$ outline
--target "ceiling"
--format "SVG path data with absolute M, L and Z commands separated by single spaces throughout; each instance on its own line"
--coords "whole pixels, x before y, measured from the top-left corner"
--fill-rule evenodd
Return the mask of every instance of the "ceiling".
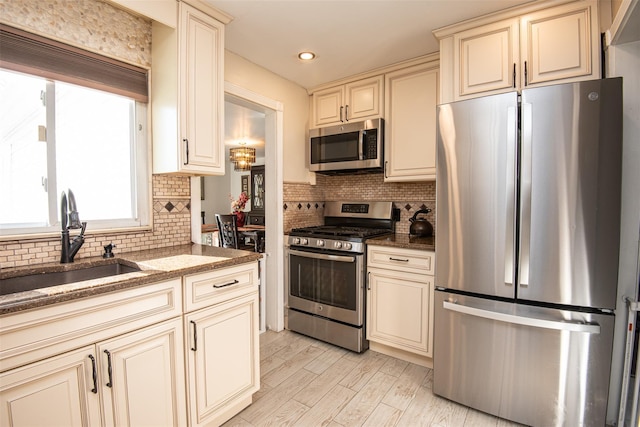
M 468 19 L 532 1 L 529 0 L 283 0 L 204 0 L 209 4 L 231 15 L 233 19 L 225 28 L 225 48 L 307 89 L 342 78 L 434 52 L 439 50 L 438 42 L 432 34 L 432 30 Z M 310 50 L 316 53 L 316 60 L 305 64 L 297 58 L 297 54 L 304 50 Z
M 226 49 L 307 89 L 326 83 L 438 51 L 439 47 L 432 30 L 468 19 L 529 2 L 532 0 L 286 0 L 204 0 L 209 4 L 231 15 L 233 19 L 225 28 L 225 45 Z M 254 126 L 264 126 L 264 120 L 246 112 L 251 110 L 226 102 L 227 145 L 236 145 L 231 141 L 242 128 L 255 135 Z M 312 50 L 317 56 L 313 62 L 304 63 L 296 57 L 302 50 Z

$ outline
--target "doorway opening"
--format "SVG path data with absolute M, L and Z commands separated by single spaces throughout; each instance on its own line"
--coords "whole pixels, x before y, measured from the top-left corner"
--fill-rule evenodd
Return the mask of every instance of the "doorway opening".
M 266 328 L 276 331 L 284 330 L 284 255 L 283 251 L 284 243 L 283 192 L 282 164 L 283 160 L 283 107 L 281 103 L 225 81 L 225 102 L 252 112 L 264 115 L 264 160 L 265 176 L 264 191 L 265 249 L 264 256 L 265 274 L 262 281 L 265 286 L 265 314 Z

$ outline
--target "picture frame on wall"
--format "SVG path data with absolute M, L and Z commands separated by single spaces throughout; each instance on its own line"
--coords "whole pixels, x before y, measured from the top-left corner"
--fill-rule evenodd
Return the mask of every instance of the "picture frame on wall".
M 242 175 L 241 178 L 241 192 L 243 192 L 248 195 L 249 193 L 249 175 Z

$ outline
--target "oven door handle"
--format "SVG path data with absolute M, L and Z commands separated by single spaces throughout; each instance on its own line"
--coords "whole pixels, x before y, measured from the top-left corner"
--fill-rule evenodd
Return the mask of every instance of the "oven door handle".
M 342 256 L 312 252 L 292 250 L 288 250 L 290 254 L 310 258 L 342 262 L 355 262 L 356 258 L 353 256 Z

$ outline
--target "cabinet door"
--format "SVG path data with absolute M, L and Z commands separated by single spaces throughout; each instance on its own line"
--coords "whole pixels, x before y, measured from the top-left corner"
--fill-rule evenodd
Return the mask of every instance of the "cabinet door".
M 599 46 L 596 7 L 593 2 L 576 2 L 576 3 L 545 10 L 529 14 L 521 18 L 521 57 L 524 69 L 520 83 L 521 87 L 559 80 L 583 80 L 589 78 L 599 78 Z
M 223 115 L 223 106 L 224 88 L 223 83 L 224 27 L 217 20 L 180 1 L 180 25 L 179 40 L 180 70 L 179 74 L 180 96 L 180 127 L 181 131 L 180 166 L 184 171 L 215 173 L 224 173 Z
M 258 318 L 258 292 L 254 291 L 249 295 L 190 314 L 185 317 L 185 328 L 188 332 L 188 349 L 187 364 L 189 391 L 189 413 L 191 426 L 200 426 L 208 423 L 220 425 L 236 413 L 228 413 L 227 408 L 236 405 L 238 401 L 246 401 L 246 405 L 250 404 L 252 394 L 259 389 Z
M 439 72 L 437 64 L 415 66 L 387 74 L 385 78 L 386 102 L 385 109 L 387 120 L 385 124 L 385 181 L 416 181 L 435 180 L 436 172 L 436 106 L 438 102 Z
M 334 124 L 338 124 L 344 121 L 344 86 L 340 86 L 336 87 L 330 88 L 313 93 L 312 97 L 313 119 L 313 123 L 314 127 L 317 127 Z
M 368 276 L 367 309 L 367 339 L 386 345 L 432 358 L 433 326 L 433 276 L 428 276 L 377 269 L 370 269 Z
M 455 75 L 454 88 L 456 100 L 491 93 L 499 93 L 516 89 L 516 77 L 519 73 L 519 19 L 510 19 L 461 32 L 454 35 L 454 65 Z
M 0 425 L 7 426 L 99 426 L 101 422 L 99 397 L 94 388 L 93 374 L 96 363 L 94 346 L 89 346 L 5 372 L 0 375 Z
M 383 86 L 384 80 L 382 75 L 375 77 L 361 80 L 347 84 L 345 88 L 346 96 L 345 115 L 347 121 L 352 121 L 361 120 L 365 118 L 376 117 L 381 115 L 381 108 L 384 104 L 383 95 Z
M 186 425 L 186 400 L 185 395 L 183 338 L 181 317 L 97 344 L 97 349 L 100 360 L 100 390 L 103 401 L 105 425 L 133 426 L 150 425 L 161 426 Z

